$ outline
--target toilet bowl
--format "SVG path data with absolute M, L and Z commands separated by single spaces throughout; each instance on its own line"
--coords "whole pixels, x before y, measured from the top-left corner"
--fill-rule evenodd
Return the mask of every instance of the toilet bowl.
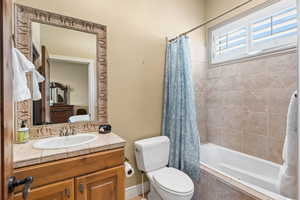
M 188 175 L 181 171 L 177 169 L 171 167 L 167 167 L 169 155 L 169 147 L 170 143 L 168 138 L 164 136 L 157 137 L 141 140 L 135 142 L 135 151 L 138 169 L 145 172 L 150 182 L 150 192 L 148 195 L 148 200 L 189 200 L 192 198 L 194 191 L 194 186 L 193 182 Z
M 147 177 L 148 177 L 155 190 L 154 192 L 158 193 L 159 196 L 164 200 L 188 200 L 192 198 L 194 191 L 194 185 L 192 181 L 186 174 L 181 171 L 174 168 L 170 168 L 166 167 L 152 172 L 147 173 Z

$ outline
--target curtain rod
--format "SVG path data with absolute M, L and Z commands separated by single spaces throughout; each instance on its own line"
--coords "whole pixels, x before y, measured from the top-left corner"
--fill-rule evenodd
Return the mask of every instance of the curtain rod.
M 229 10 L 228 10 L 221 14 L 201 24 L 187 31 L 182 33 L 178 36 L 174 38 L 169 40 L 169 42 L 176 40 L 179 36 L 187 35 L 188 34 L 212 22 L 213 21 L 214 21 L 226 15 L 235 10 L 240 8 L 249 3 L 253 1 L 254 0 L 249 0 L 236 6 Z

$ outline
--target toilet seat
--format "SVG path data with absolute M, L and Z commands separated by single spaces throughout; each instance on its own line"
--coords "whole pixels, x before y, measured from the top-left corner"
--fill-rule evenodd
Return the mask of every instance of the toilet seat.
M 152 174 L 154 184 L 156 184 L 157 188 L 159 188 L 165 192 L 175 194 L 173 195 L 186 196 L 192 194 L 194 191 L 194 185 L 190 177 L 183 172 L 174 168 L 169 168 L 168 167 L 158 170 Z

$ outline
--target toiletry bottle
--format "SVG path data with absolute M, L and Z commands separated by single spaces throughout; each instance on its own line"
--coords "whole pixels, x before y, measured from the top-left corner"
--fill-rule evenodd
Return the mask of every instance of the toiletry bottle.
M 17 130 L 16 137 L 16 143 L 25 143 L 29 141 L 29 129 L 30 128 L 26 127 L 26 121 L 22 121 L 20 129 Z

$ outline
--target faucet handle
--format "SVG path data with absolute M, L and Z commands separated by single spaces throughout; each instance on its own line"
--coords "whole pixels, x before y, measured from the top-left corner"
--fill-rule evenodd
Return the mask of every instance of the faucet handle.
M 71 127 L 71 131 L 73 131 L 71 133 L 72 135 L 76 135 L 77 133 L 77 131 L 75 127 Z
M 62 127 L 64 128 L 60 129 L 60 136 L 66 136 L 68 132 L 69 131 L 65 128 L 67 127 Z
M 63 128 L 61 129 L 59 129 L 59 136 L 64 136 L 64 133 Z

